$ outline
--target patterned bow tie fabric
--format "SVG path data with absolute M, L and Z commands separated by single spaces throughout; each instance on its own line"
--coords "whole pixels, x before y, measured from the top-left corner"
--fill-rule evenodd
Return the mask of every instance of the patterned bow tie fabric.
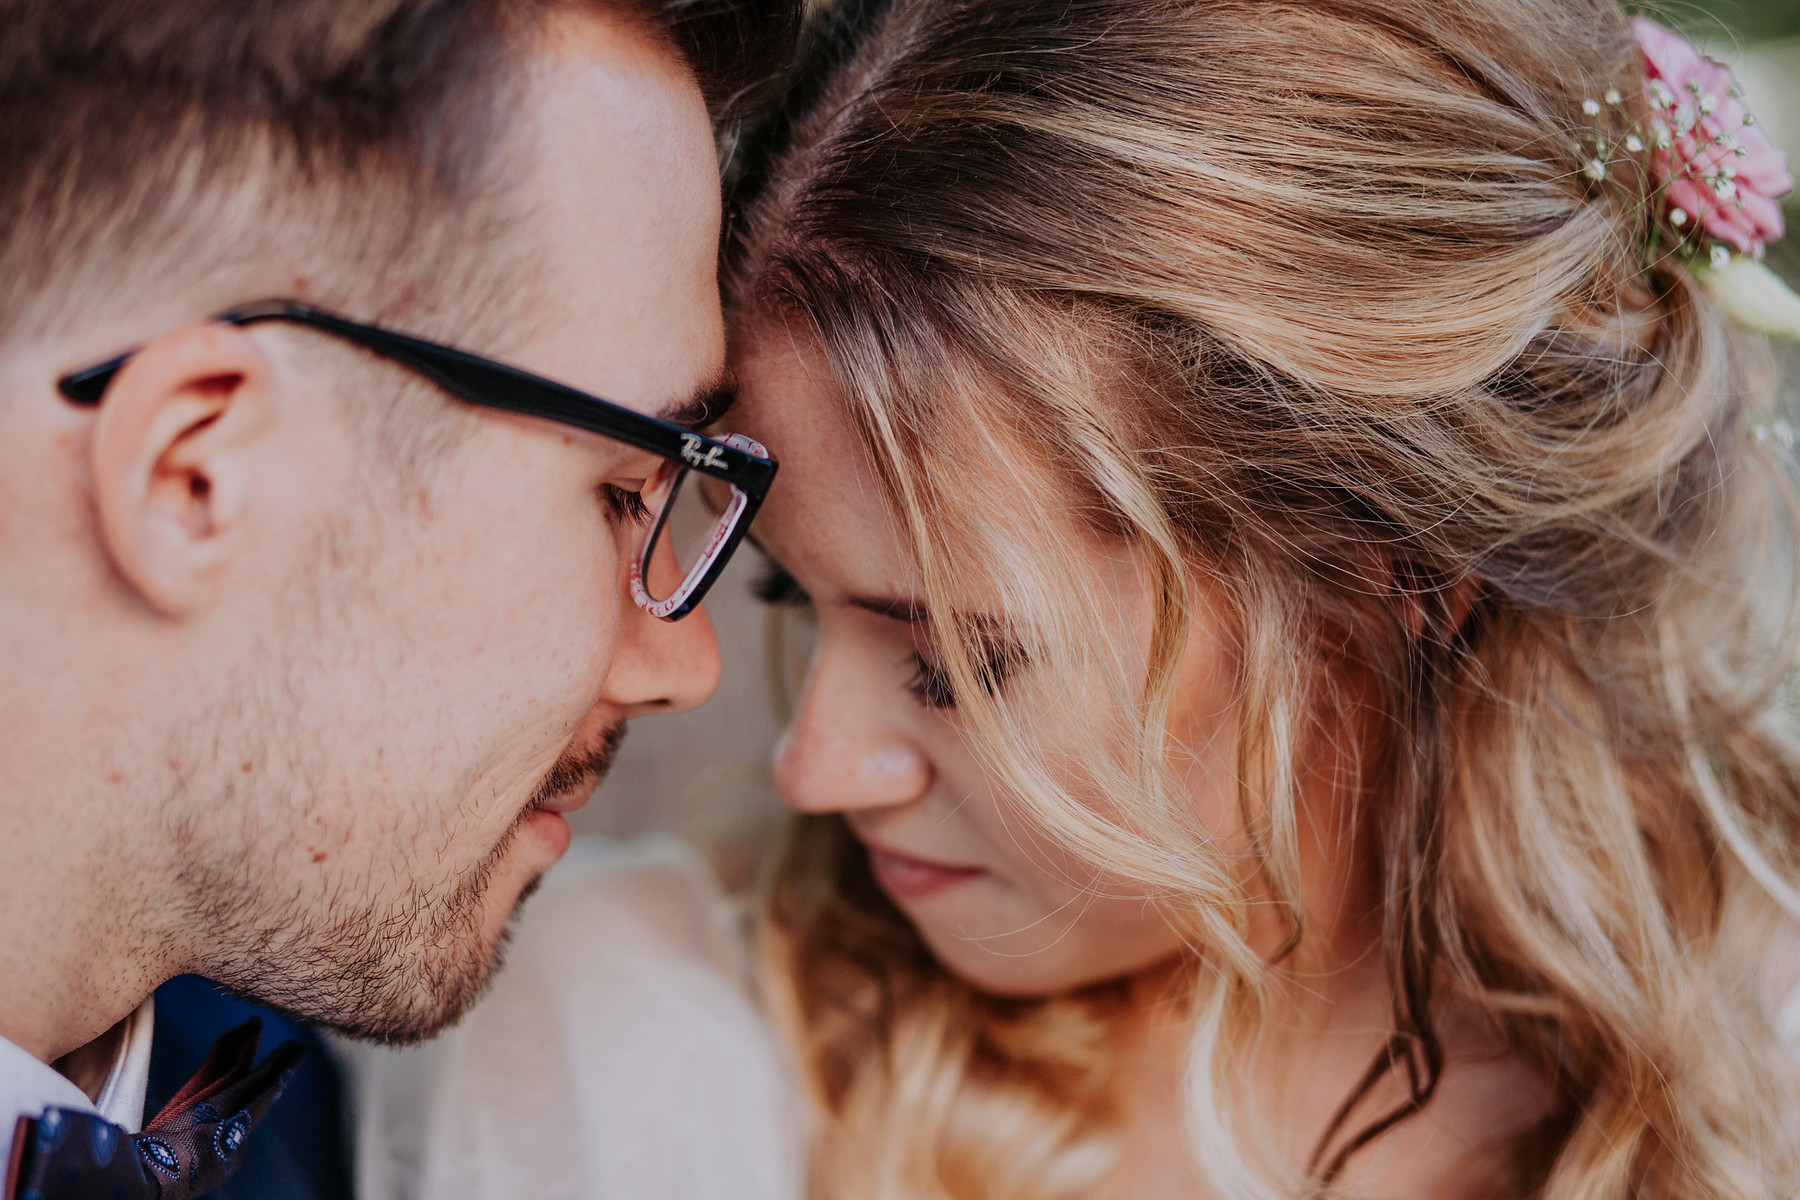
M 254 1019 L 220 1037 L 202 1067 L 140 1134 L 132 1135 L 92 1113 L 52 1108 L 38 1118 L 20 1117 L 3 1200 L 190 1200 L 222 1184 L 235 1169 L 246 1139 L 283 1090 L 307 1051 L 298 1042 L 286 1042 L 256 1066 L 261 1023 Z

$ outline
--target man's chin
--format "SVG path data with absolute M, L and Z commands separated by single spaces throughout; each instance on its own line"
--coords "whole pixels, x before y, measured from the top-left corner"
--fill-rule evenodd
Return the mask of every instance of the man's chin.
M 528 812 L 521 818 L 490 860 L 484 906 L 483 934 L 490 944 L 494 943 L 520 903 L 534 890 L 542 876 L 564 856 L 570 845 L 572 836 L 567 820 L 559 812 L 537 809 Z
M 410 1046 L 434 1039 L 459 1022 L 487 993 L 496 975 L 503 969 L 514 926 L 523 906 L 540 888 L 543 877 L 540 872 L 529 877 L 508 902 L 498 887 L 487 894 L 491 910 L 486 914 L 484 934 L 480 942 L 485 951 L 467 955 L 461 962 L 436 962 L 420 974 L 431 981 L 424 992 L 415 995 L 416 1003 L 391 1007 L 384 1012 L 367 1014 L 362 1020 L 344 1023 L 329 1022 L 348 1036 L 391 1046 Z

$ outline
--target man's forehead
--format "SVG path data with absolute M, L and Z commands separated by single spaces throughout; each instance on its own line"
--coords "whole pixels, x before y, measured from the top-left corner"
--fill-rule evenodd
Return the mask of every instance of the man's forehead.
M 529 157 L 529 169 L 515 183 L 525 211 L 517 227 L 538 267 L 521 349 L 538 368 L 635 410 L 692 425 L 717 416 L 732 399 L 731 379 L 723 375 L 724 348 L 716 269 L 721 195 L 713 131 L 698 84 L 670 46 L 631 22 L 584 10 L 560 15 L 546 33 L 518 110 L 520 146 Z

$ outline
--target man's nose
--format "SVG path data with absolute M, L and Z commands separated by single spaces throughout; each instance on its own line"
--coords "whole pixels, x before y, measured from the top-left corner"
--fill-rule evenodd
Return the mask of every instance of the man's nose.
M 721 661 L 715 632 L 703 607 L 695 609 L 678 621 L 668 622 L 645 613 L 627 594 L 622 599 L 618 644 L 601 695 L 602 701 L 628 717 L 646 714 L 679 712 L 694 708 L 711 696 L 720 679 Z
M 906 735 L 904 724 L 887 720 L 887 706 L 896 701 L 870 685 L 868 673 L 852 663 L 839 662 L 823 649 L 810 670 L 794 719 L 776 752 L 772 778 L 778 792 L 789 805 L 803 812 L 835 812 L 896 806 L 924 798 L 934 778 L 929 760 Z

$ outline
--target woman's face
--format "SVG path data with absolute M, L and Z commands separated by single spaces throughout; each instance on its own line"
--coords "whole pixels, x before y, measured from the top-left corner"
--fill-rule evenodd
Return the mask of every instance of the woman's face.
M 1146 888 L 1099 870 L 1047 842 L 968 745 L 941 677 L 925 623 L 921 578 L 821 360 L 777 335 L 740 348 L 736 366 L 742 387 L 733 425 L 764 443 L 781 463 L 780 478 L 755 524 L 754 537 L 810 601 L 818 635 L 793 720 L 776 753 L 774 783 L 789 805 L 808 813 L 841 813 L 869 853 L 874 876 L 948 969 L 979 988 L 1001 994 L 1040 995 L 1130 974 L 1167 960 L 1183 942 Z M 1188 747 L 1187 776 L 1202 818 L 1215 833 L 1236 822 L 1231 659 L 1203 627 L 1184 661 L 1176 741 Z M 1108 729 L 1098 713 L 1077 732 L 1083 751 L 1103 743 Z

